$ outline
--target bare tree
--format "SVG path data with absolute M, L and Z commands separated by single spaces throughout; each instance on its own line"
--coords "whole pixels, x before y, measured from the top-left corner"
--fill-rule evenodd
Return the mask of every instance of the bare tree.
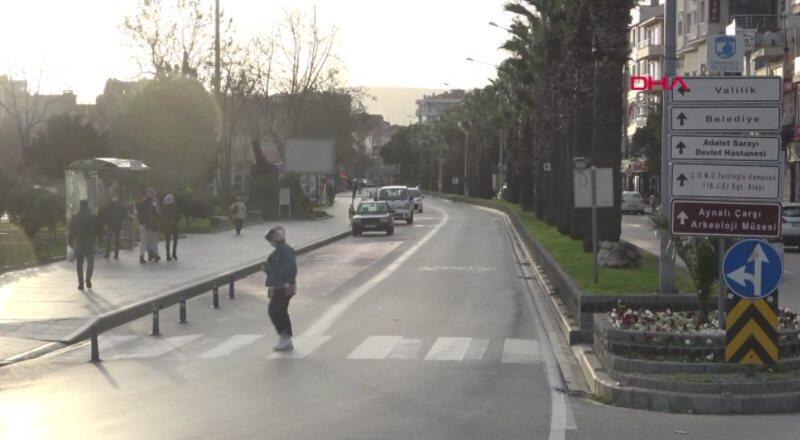
M 33 94 L 29 86 L 29 82 L 25 79 L 17 79 L 11 74 L 0 76 L 0 109 L 6 113 L 13 123 L 19 139 L 23 160 L 27 159 L 28 154 L 36 129 L 45 122 L 48 114 L 49 101 L 42 98 L 39 93 L 39 88 L 41 81 L 41 71 Z
M 214 19 L 210 10 L 204 10 L 201 0 L 177 0 L 177 2 L 161 0 L 140 0 L 136 14 L 125 18 L 122 27 L 130 39 L 133 46 L 141 52 L 138 61 L 142 72 L 155 75 L 176 72 L 197 76 L 209 58 L 213 32 Z

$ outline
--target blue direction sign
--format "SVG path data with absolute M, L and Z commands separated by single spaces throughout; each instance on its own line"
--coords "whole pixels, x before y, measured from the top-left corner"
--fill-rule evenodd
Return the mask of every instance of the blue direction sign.
M 723 263 L 723 269 L 727 286 L 735 294 L 746 299 L 759 299 L 770 295 L 777 289 L 781 281 L 783 273 L 783 262 L 781 256 L 769 242 L 751 239 L 738 242 L 727 251 Z

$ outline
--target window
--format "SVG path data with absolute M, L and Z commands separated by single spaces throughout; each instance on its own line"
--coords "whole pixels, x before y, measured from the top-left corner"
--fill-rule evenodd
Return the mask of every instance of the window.
M 678 21 L 677 26 L 677 34 L 679 35 L 683 34 L 683 25 L 682 21 Z
M 408 197 L 407 190 L 403 189 L 382 189 L 379 194 L 378 200 L 406 200 Z
M 706 6 L 705 1 L 701 1 L 700 3 L 699 14 L 699 21 L 700 23 L 704 23 L 706 19 Z

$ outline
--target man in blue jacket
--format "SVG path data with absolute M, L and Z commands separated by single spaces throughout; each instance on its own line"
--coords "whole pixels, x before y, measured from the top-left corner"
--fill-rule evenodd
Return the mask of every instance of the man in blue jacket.
M 265 271 L 267 276 L 266 283 L 270 300 L 268 310 L 270 318 L 280 337 L 279 343 L 273 348 L 277 351 L 293 351 L 291 321 L 288 314 L 289 301 L 296 292 L 296 280 L 297 270 L 295 250 L 286 243 L 286 237 L 284 228 L 278 226 L 269 230 L 265 238 L 275 249 L 269 256 L 265 265 Z

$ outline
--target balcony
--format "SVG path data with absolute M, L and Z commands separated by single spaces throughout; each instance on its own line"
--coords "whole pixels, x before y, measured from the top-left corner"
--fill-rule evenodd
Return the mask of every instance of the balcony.
M 638 46 L 636 55 L 638 60 L 656 58 L 664 56 L 664 49 L 663 45 L 651 44 L 650 40 L 641 40 Z
M 744 15 L 731 15 L 731 21 L 735 20 L 737 28 L 748 29 L 755 29 L 759 32 L 775 31 L 779 31 L 778 22 L 778 15 L 766 15 L 746 14 Z
M 773 61 L 778 61 L 782 59 L 784 55 L 784 51 L 783 47 L 775 46 L 762 46 L 756 48 L 751 55 L 751 59 L 757 63 Z

